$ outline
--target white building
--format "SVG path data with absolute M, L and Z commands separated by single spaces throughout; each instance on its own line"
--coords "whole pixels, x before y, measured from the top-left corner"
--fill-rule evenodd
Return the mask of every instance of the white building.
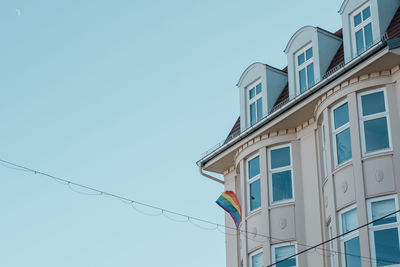
M 242 205 L 243 215 L 240 231 L 228 231 L 226 238 L 226 257 L 227 267 L 252 267 L 267 266 L 303 250 L 399 209 L 400 177 L 400 86 L 400 0 L 345 0 L 339 10 L 342 20 L 342 29 L 334 33 L 315 27 L 307 26 L 300 29 L 291 37 L 285 49 L 288 66 L 283 71 L 262 63 L 254 63 L 244 71 L 237 84 L 240 96 L 240 116 L 225 142 L 216 149 L 209 151 L 198 163 L 202 171 L 224 174 L 224 189 L 235 191 Z M 313 250 L 280 263 L 276 266 L 328 266 L 357 267 L 400 266 L 400 214 L 390 217 L 353 232 Z M 234 227 L 233 220 L 227 215 L 225 224 Z

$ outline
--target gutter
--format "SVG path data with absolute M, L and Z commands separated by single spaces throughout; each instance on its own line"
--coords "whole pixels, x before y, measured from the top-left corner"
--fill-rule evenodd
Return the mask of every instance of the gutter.
M 199 171 L 201 175 L 212 180 L 222 184 L 224 184 L 224 181 L 221 180 L 217 178 L 207 174 L 203 172 L 202 167 L 203 166 L 199 166 Z
M 296 105 L 303 100 L 309 97 L 326 85 L 335 80 L 356 66 L 360 64 L 372 56 L 377 52 L 387 46 L 390 49 L 400 46 L 400 38 L 393 39 L 384 41 L 383 40 L 377 43 L 375 47 L 358 57 L 354 59 L 349 62 L 342 68 L 336 72 L 326 78 L 315 87 L 314 89 L 308 90 L 308 92 L 299 95 L 291 100 L 285 105 L 279 109 L 275 112 L 267 116 L 262 120 L 257 123 L 251 127 L 242 132 L 237 138 L 232 140 L 198 161 L 195 163 L 198 165 L 203 176 L 207 175 L 202 173 L 202 169 L 207 163 L 209 161 L 223 152 L 227 149 L 231 147 L 250 135 L 260 128 L 280 115 L 291 108 Z M 216 179 L 221 182 L 223 181 L 211 176 L 213 178 L 212 180 Z M 207 177 L 211 179 L 210 177 L 206 176 Z

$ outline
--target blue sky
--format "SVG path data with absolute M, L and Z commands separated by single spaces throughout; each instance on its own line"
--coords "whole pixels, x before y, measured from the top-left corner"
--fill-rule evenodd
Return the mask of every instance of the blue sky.
M 287 42 L 296 30 L 305 25 L 319 26 L 332 32 L 342 27 L 338 12 L 341 1 L 295 1 L 291 0 L 271 1 L 122 1 L 45 1 L 2 0 L 0 4 L 0 85 L 2 96 L 0 100 L 0 157 L 71 180 L 144 202 L 223 224 L 224 212 L 214 203 L 224 187 L 201 176 L 195 164 L 203 152 L 226 137 L 239 113 L 239 95 L 235 85 L 246 66 L 258 61 L 280 68 L 286 67 L 286 57 L 283 51 Z M 215 267 L 225 266 L 224 235 L 217 231 L 205 231 L 186 223 L 176 223 L 161 217 L 147 217 L 114 199 L 76 194 L 64 186 L 42 177 L 0 167 L 0 266 L 10 267 L 25 266 L 56 267 L 85 266 L 170 266 Z

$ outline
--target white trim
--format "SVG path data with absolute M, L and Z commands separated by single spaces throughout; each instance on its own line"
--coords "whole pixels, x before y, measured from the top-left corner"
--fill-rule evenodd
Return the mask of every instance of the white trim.
M 349 105 L 349 104 L 346 98 L 345 100 L 341 101 L 332 107 L 330 111 L 331 115 L 331 126 L 332 130 L 331 131 L 333 151 L 334 161 L 334 165 L 335 169 L 347 163 L 348 162 L 352 161 L 352 157 L 349 159 L 339 164 L 338 161 L 337 152 L 336 135 L 342 132 L 348 128 L 350 129 L 350 137 L 351 135 L 350 122 L 350 118 L 349 118 L 347 123 L 341 126 L 337 129 L 335 129 L 335 124 L 334 111 L 339 107 L 345 104 Z M 349 106 L 348 108 L 348 117 L 349 117 Z
M 249 263 L 249 267 L 254 267 L 252 261 L 252 257 L 261 253 L 262 253 L 263 262 L 262 266 L 264 266 L 264 253 L 262 248 L 261 248 L 259 249 L 258 249 L 248 254 L 250 256 L 248 257 Z
M 375 243 L 374 232 L 377 231 L 383 230 L 392 229 L 397 227 L 398 231 L 398 240 L 400 240 L 400 215 L 398 212 L 396 215 L 396 222 L 387 224 L 374 226 L 373 224 L 369 225 L 368 227 L 370 243 L 370 249 L 371 257 L 375 259 L 376 259 Z M 395 210 L 399 210 L 399 207 L 397 195 L 391 195 L 387 196 L 379 197 L 367 200 L 367 208 L 368 220 L 370 223 L 373 219 L 372 218 L 372 203 L 381 201 L 386 200 L 393 199 L 395 202 Z M 371 261 L 372 267 L 376 267 L 377 265 L 376 261 Z M 396 266 L 398 265 L 393 265 Z
M 290 203 L 295 201 L 294 188 L 293 166 L 292 147 L 290 143 L 286 144 L 272 147 L 268 148 L 268 170 L 269 198 L 269 202 L 271 206 L 285 203 Z M 292 197 L 291 199 L 287 199 L 279 201 L 273 201 L 273 191 L 272 174 L 275 173 L 280 172 L 287 171 L 289 170 L 291 171 Z M 276 150 L 282 148 L 286 148 L 284 147 L 289 147 L 290 163 L 290 165 L 278 168 L 271 169 L 271 152 L 272 150 Z
M 359 118 L 360 130 L 361 145 L 362 149 L 362 155 L 367 156 L 380 153 L 388 152 L 393 150 L 392 143 L 391 133 L 391 129 L 389 117 L 389 110 L 387 97 L 386 88 L 380 88 L 376 89 L 370 90 L 357 94 Z M 382 149 L 369 152 L 366 151 L 366 142 L 365 137 L 364 122 L 370 120 L 384 117 L 386 118 L 389 144 L 389 148 Z M 384 96 L 385 108 L 385 112 L 377 113 L 369 115 L 363 116 L 362 107 L 362 101 L 361 97 L 365 95 L 372 94 L 379 92 L 383 92 Z
M 333 241 L 334 240 L 330 241 L 328 245 L 328 249 L 330 252 L 329 256 L 330 260 L 330 267 L 335 267 L 335 255 L 332 251 L 334 250 Z M 328 240 L 329 240 L 333 238 L 333 234 L 332 229 L 333 231 L 333 224 L 331 220 L 328 226 Z
M 350 266 L 346 266 L 346 260 L 345 256 L 346 256 L 344 245 L 344 243 L 354 238 L 360 237 L 359 236 L 359 231 L 357 230 L 345 235 L 342 237 L 340 237 L 340 244 L 341 258 L 341 262 L 343 267 L 352 267 Z M 342 215 L 347 212 L 352 211 L 350 210 L 356 209 L 357 223 L 358 225 L 358 210 L 356 205 L 354 204 L 344 209 L 339 212 L 339 226 L 340 234 L 343 234 L 343 224 Z M 360 245 L 359 243 L 360 247 L 361 249 L 361 243 Z M 360 256 L 360 261 L 361 259 L 361 254 Z
M 271 263 L 275 263 L 276 261 L 276 256 L 275 249 L 281 247 L 290 246 L 294 246 L 294 250 L 297 255 L 298 250 L 297 249 L 297 243 L 295 242 L 284 242 L 286 243 L 282 243 L 276 244 L 271 246 Z M 296 266 L 292 266 L 294 267 L 297 267 L 298 265 L 298 255 L 292 258 L 295 258 L 296 260 Z
M 371 6 L 370 1 L 368 1 L 356 9 L 349 15 L 351 26 L 351 37 L 352 41 L 353 55 L 356 56 L 362 53 L 370 48 L 371 47 L 367 47 L 365 35 L 365 29 L 364 31 L 365 26 L 371 23 L 371 28 L 372 26 L 372 10 Z M 362 30 L 363 36 L 363 40 L 364 50 L 359 53 L 357 51 L 356 36 L 356 32 L 360 31 L 358 30 Z M 370 16 L 367 20 L 363 20 L 363 16 L 362 12 L 368 7 L 370 8 Z M 354 17 L 361 13 L 361 23 L 355 27 L 354 22 Z M 373 33 L 372 31 L 372 41 L 373 39 Z
M 321 127 L 321 131 L 320 129 L 321 135 L 322 153 L 322 165 L 323 169 L 322 174 L 324 179 L 327 178 L 328 174 L 327 157 L 327 150 L 326 145 L 327 147 L 326 140 L 326 133 L 325 124 L 322 124 Z
M 296 95 L 298 95 L 302 93 L 300 87 L 300 79 L 299 75 L 300 71 L 304 69 L 305 71 L 306 83 L 306 87 L 304 91 L 305 91 L 312 87 L 308 83 L 308 72 L 307 68 L 309 65 L 314 63 L 314 51 L 313 46 L 311 41 L 304 46 L 300 49 L 294 53 L 295 59 L 294 58 L 295 69 L 296 91 Z M 307 60 L 306 55 L 306 51 L 311 48 L 312 48 L 312 52 L 313 54 L 311 58 Z M 298 63 L 298 57 L 302 54 L 304 54 L 304 61 L 300 66 Z M 313 65 L 314 81 L 314 85 L 315 83 L 315 65 Z
M 260 207 L 251 210 L 250 189 L 250 184 L 260 179 L 261 168 L 260 168 L 259 173 L 259 174 L 250 179 L 249 174 L 249 162 L 257 157 L 258 157 L 259 163 L 259 167 L 260 167 L 260 161 L 260 157 L 258 153 L 246 159 L 245 164 L 245 170 L 246 174 L 245 177 L 247 186 L 246 187 L 246 195 L 247 208 L 246 217 L 260 209 L 261 209 L 261 198 L 260 201 Z M 261 180 L 260 182 L 260 199 L 261 197 Z

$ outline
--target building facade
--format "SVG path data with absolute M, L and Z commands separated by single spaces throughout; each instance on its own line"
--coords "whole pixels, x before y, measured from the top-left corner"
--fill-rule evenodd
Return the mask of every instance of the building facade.
M 315 245 L 339 235 L 343 236 L 309 251 L 281 262 L 275 266 L 326 266 L 359 267 L 400 266 L 400 214 L 398 213 L 355 231 L 349 231 L 399 209 L 400 183 L 400 92 L 400 0 L 345 0 L 339 11 L 342 21 L 342 30 L 332 33 L 317 27 L 307 26 L 300 29 L 291 37 L 284 51 L 287 55 L 287 67 L 282 70 L 260 63 L 254 63 L 244 71 L 237 84 L 240 96 L 240 116 L 226 139 L 217 148 L 207 152 L 198 163 L 201 173 L 205 176 L 223 184 L 226 190 L 233 190 L 241 201 L 243 217 L 238 230 L 226 229 L 226 257 L 227 267 L 258 267 L 271 265 Z M 230 217 L 226 214 L 226 226 L 236 227 Z M 212 173 L 224 174 L 224 181 L 213 178 Z

